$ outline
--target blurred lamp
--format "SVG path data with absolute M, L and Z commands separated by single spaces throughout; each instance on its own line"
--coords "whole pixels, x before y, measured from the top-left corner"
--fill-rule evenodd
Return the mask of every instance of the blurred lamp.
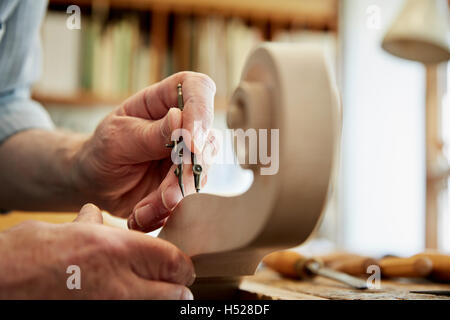
M 442 151 L 442 143 L 440 135 L 440 114 L 438 64 L 450 60 L 449 39 L 449 27 L 448 23 L 449 15 L 447 0 L 406 0 L 403 8 L 398 16 L 387 32 L 382 43 L 382 49 L 398 57 L 423 63 L 426 71 L 426 119 L 425 124 L 426 132 L 426 164 L 427 168 L 426 191 L 425 244 L 426 248 L 438 249 L 439 194 L 450 171 L 449 166 Z
M 447 0 L 407 0 L 404 7 L 386 34 L 382 44 L 384 50 L 398 57 L 410 60 L 418 61 L 426 64 L 443 62 L 450 59 L 448 24 L 449 13 Z

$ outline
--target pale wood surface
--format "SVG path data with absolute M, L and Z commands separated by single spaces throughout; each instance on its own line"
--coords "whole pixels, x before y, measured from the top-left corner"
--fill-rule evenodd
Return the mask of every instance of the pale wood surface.
M 443 208 L 439 200 L 441 192 L 445 191 L 446 186 L 445 182 L 448 176 L 449 170 L 449 165 L 444 153 L 444 144 L 442 136 L 441 120 L 443 106 L 441 102 L 444 95 L 446 70 L 445 66 L 433 65 L 426 65 L 426 162 L 427 177 L 426 184 L 426 228 L 425 232 L 426 238 L 426 248 L 431 249 L 439 249 L 439 215 Z
M 262 269 L 253 276 L 245 277 L 240 286 L 240 290 L 245 294 L 249 294 L 260 299 L 291 300 L 315 300 L 332 299 L 355 300 L 382 299 L 392 299 L 396 300 L 411 299 L 450 299 L 450 297 L 408 293 L 412 290 L 450 290 L 450 285 L 430 283 L 428 282 L 418 283 L 398 282 L 383 280 L 381 282 L 382 290 L 372 290 L 360 291 L 351 289 L 334 281 L 319 277 L 306 281 L 300 281 L 283 278 L 273 271 L 266 269 Z M 21 212 L 22 211 L 15 211 L 5 215 L 0 215 L 0 231 L 2 231 L 27 220 L 36 220 L 54 223 L 60 223 L 71 222 L 76 217 L 76 213 Z M 119 228 L 124 222 L 120 221 L 106 214 L 107 224 L 114 224 Z
M 22 222 L 29 220 L 34 220 L 58 224 L 63 223 L 72 222 L 76 217 L 78 213 L 62 212 L 33 212 L 17 211 L 13 211 L 7 214 L 0 215 L 0 232 L 10 228 Z M 121 218 L 115 217 L 104 211 L 102 212 L 103 218 L 103 224 L 114 227 L 123 229 L 127 229 L 126 220 Z
M 338 98 L 334 80 L 329 72 L 327 60 L 322 46 L 313 44 L 297 44 L 263 43 L 248 57 L 241 77 L 241 81 L 231 100 L 227 121 L 230 128 L 243 130 L 254 129 L 276 129 L 281 132 L 279 140 L 271 143 L 280 149 L 277 165 L 278 172 L 263 174 L 267 167 L 260 162 L 253 163 L 241 162 L 242 167 L 254 170 L 253 184 L 245 193 L 231 197 L 226 197 L 209 194 L 193 194 L 185 197 L 174 210 L 158 236 L 173 243 L 192 258 L 198 278 L 233 277 L 252 274 L 263 257 L 270 252 L 295 246 L 304 242 L 315 229 L 327 200 L 339 130 Z M 236 144 L 235 151 L 238 159 L 246 159 L 249 152 L 245 146 Z M 278 149 L 270 152 L 278 155 Z
M 74 220 L 76 216 L 76 213 L 61 213 L 39 212 L 30 212 L 18 211 L 14 211 L 7 214 L 0 215 L 0 231 L 3 231 L 16 225 L 22 222 L 29 220 L 34 220 L 47 222 L 54 223 L 61 223 L 70 222 Z
M 425 294 L 419 294 L 409 293 L 413 290 L 450 290 L 450 285 L 440 284 L 423 281 L 422 283 L 418 282 L 413 282 L 386 280 L 381 280 L 381 289 L 377 290 L 355 290 L 337 282 L 320 277 L 317 277 L 311 280 L 304 280 L 300 281 L 283 278 L 273 271 L 266 269 L 262 269 L 253 276 L 246 277 L 240 285 L 242 291 L 254 294 L 260 299 L 291 300 L 289 299 L 310 300 L 322 299 L 339 300 L 413 300 L 417 299 L 436 300 L 450 300 L 450 297 Z

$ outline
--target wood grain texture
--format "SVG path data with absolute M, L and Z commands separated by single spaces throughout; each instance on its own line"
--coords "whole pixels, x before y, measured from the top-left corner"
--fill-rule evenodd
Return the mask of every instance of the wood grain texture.
M 245 193 L 231 197 L 226 197 L 209 194 L 194 194 L 187 196 L 178 204 L 158 236 L 173 243 L 187 254 L 192 257 L 198 278 L 231 277 L 253 274 L 262 258 L 270 252 L 295 246 L 304 242 L 316 228 L 327 199 L 339 135 L 339 100 L 334 80 L 329 72 L 327 60 L 322 46 L 313 44 L 294 44 L 264 43 L 254 50 L 248 58 L 241 77 L 241 81 L 231 100 L 227 120 L 229 127 L 242 132 L 251 129 L 266 129 L 269 142 L 271 134 L 279 134 L 279 139 L 271 144 L 277 147 L 276 172 L 264 174 L 267 169 L 267 163 L 240 161 L 242 168 L 254 170 L 253 184 Z M 236 144 L 235 149 L 238 159 L 248 159 L 248 144 Z
M 25 221 L 29 220 L 33 220 L 46 222 L 58 224 L 63 223 L 72 222 L 76 217 L 78 213 L 62 212 L 33 212 L 17 211 L 13 211 L 7 214 L 0 215 L 0 232 L 10 228 Z M 121 218 L 115 217 L 104 211 L 102 212 L 103 218 L 103 224 L 105 225 L 123 229 L 127 229 L 126 220 Z
M 381 289 L 377 290 L 357 290 L 349 288 L 344 285 L 331 280 L 326 279 L 319 276 L 313 279 L 300 281 L 280 277 L 277 273 L 267 269 L 262 269 L 253 276 L 247 277 L 243 280 L 240 286 L 240 290 L 251 293 L 262 299 L 293 299 L 308 300 L 319 299 L 342 300 L 419 300 L 423 299 L 430 300 L 450 300 L 450 297 L 425 294 L 419 294 L 409 293 L 413 290 L 450 290 L 450 285 L 437 284 L 428 282 L 418 283 L 407 281 L 402 282 L 398 281 L 386 280 L 381 280 Z
M 30 220 L 34 220 L 53 223 L 64 223 L 73 221 L 76 217 L 76 213 L 67 213 L 36 212 L 14 211 L 7 214 L 0 215 L 0 232 L 10 228 L 25 221 Z

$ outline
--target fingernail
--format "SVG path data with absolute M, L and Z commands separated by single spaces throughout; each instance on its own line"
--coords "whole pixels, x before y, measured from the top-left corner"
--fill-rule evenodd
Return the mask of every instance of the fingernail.
M 207 143 L 205 147 L 202 154 L 202 161 L 205 165 L 209 165 L 210 166 L 214 161 L 215 151 L 215 147 L 213 143 Z
M 208 177 L 209 176 L 205 175 L 202 180 L 201 184 L 202 188 L 205 187 L 206 183 L 207 184 Z
M 194 143 L 197 150 L 197 151 L 201 152 L 203 149 L 206 141 L 207 135 L 207 134 L 203 129 L 201 126 L 195 131 L 194 136 Z
M 189 286 L 190 286 L 194 283 L 196 278 L 196 274 L 194 273 L 193 272 L 191 279 L 187 284 Z
M 135 220 L 137 225 L 141 228 L 144 228 L 154 223 L 158 219 L 159 215 L 160 215 L 158 210 L 151 204 L 148 204 L 144 206 L 136 209 L 134 215 Z
M 172 108 L 170 108 L 167 115 L 161 123 L 160 126 L 160 130 L 164 138 L 165 138 L 168 140 L 170 139 L 171 133 L 171 118 L 173 113 Z
M 138 228 L 138 227 L 135 221 L 134 213 L 132 213 L 129 217 L 127 221 L 127 223 L 128 229 L 133 230 L 139 229 Z
M 180 300 L 193 300 L 193 296 L 192 292 L 188 289 L 187 288 L 183 288 L 183 291 L 180 298 L 182 299 Z
M 178 185 L 169 185 L 162 193 L 162 200 L 165 207 L 170 211 L 171 211 L 175 208 L 178 203 L 182 199 L 182 195 Z

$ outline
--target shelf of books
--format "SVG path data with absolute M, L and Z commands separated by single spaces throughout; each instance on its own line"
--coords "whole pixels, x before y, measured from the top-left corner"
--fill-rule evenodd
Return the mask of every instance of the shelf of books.
M 319 36 L 335 40 L 337 12 L 336 0 L 248 0 L 244 1 L 184 0 L 132 0 L 128 1 L 110 0 L 51 0 L 42 28 L 43 58 L 43 75 L 33 89 L 33 97 L 44 104 L 71 105 L 116 105 L 133 93 L 178 71 L 189 70 L 206 73 L 217 83 L 216 106 L 221 108 L 238 82 L 242 67 L 249 52 L 259 41 L 296 41 L 304 37 Z M 65 26 L 70 14 L 66 13 L 67 7 L 74 4 L 81 8 L 81 29 L 70 29 Z

